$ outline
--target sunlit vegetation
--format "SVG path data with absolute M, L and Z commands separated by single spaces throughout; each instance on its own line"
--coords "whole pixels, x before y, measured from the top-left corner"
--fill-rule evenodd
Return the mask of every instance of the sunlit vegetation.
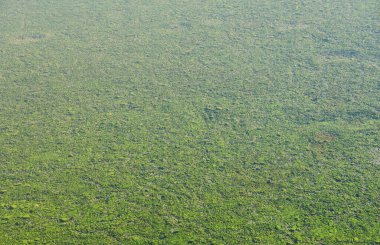
M 355 1 L 208 0 L 30 0 L 26 1 L 2 0 L 0 4 L 0 244 L 290 244 L 380 243 L 379 202 L 380 177 L 379 89 L 380 71 L 379 1 Z

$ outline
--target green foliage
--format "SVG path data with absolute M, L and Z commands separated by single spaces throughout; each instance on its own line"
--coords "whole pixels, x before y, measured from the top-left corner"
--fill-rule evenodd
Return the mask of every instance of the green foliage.
M 322 244 L 365 242 L 380 243 L 379 206 L 380 173 L 379 72 L 378 4 L 376 0 L 360 1 L 197 0 L 193 1 L 173 0 L 66 0 L 58 1 L 38 0 L 20 1 L 2 0 L 0 7 L 0 244 Z

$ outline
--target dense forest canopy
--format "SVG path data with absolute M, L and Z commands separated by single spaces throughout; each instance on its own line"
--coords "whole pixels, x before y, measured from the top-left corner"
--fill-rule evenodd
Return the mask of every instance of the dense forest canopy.
M 379 203 L 380 146 L 379 142 L 380 76 L 379 1 L 333 0 L 317 1 L 251 0 L 19 0 L 0 0 L 0 244 L 285 244 L 331 244 L 339 242 L 380 243 Z

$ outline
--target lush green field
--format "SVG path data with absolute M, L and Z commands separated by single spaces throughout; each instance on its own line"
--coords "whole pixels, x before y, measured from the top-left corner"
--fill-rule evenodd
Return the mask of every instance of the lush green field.
M 380 82 L 380 2 L 376 0 L 304 0 L 60 0 L 0 0 L 0 244 L 253 244 L 287 244 L 380 243 Z

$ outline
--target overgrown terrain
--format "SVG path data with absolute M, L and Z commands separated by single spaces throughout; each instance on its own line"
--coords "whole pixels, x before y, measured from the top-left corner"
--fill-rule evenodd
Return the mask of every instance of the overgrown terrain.
M 380 243 L 380 178 L 380 82 L 380 45 L 379 2 L 375 0 L 328 0 L 322 1 L 240 0 L 0 0 L 0 244 L 253 244 L 287 244 Z

